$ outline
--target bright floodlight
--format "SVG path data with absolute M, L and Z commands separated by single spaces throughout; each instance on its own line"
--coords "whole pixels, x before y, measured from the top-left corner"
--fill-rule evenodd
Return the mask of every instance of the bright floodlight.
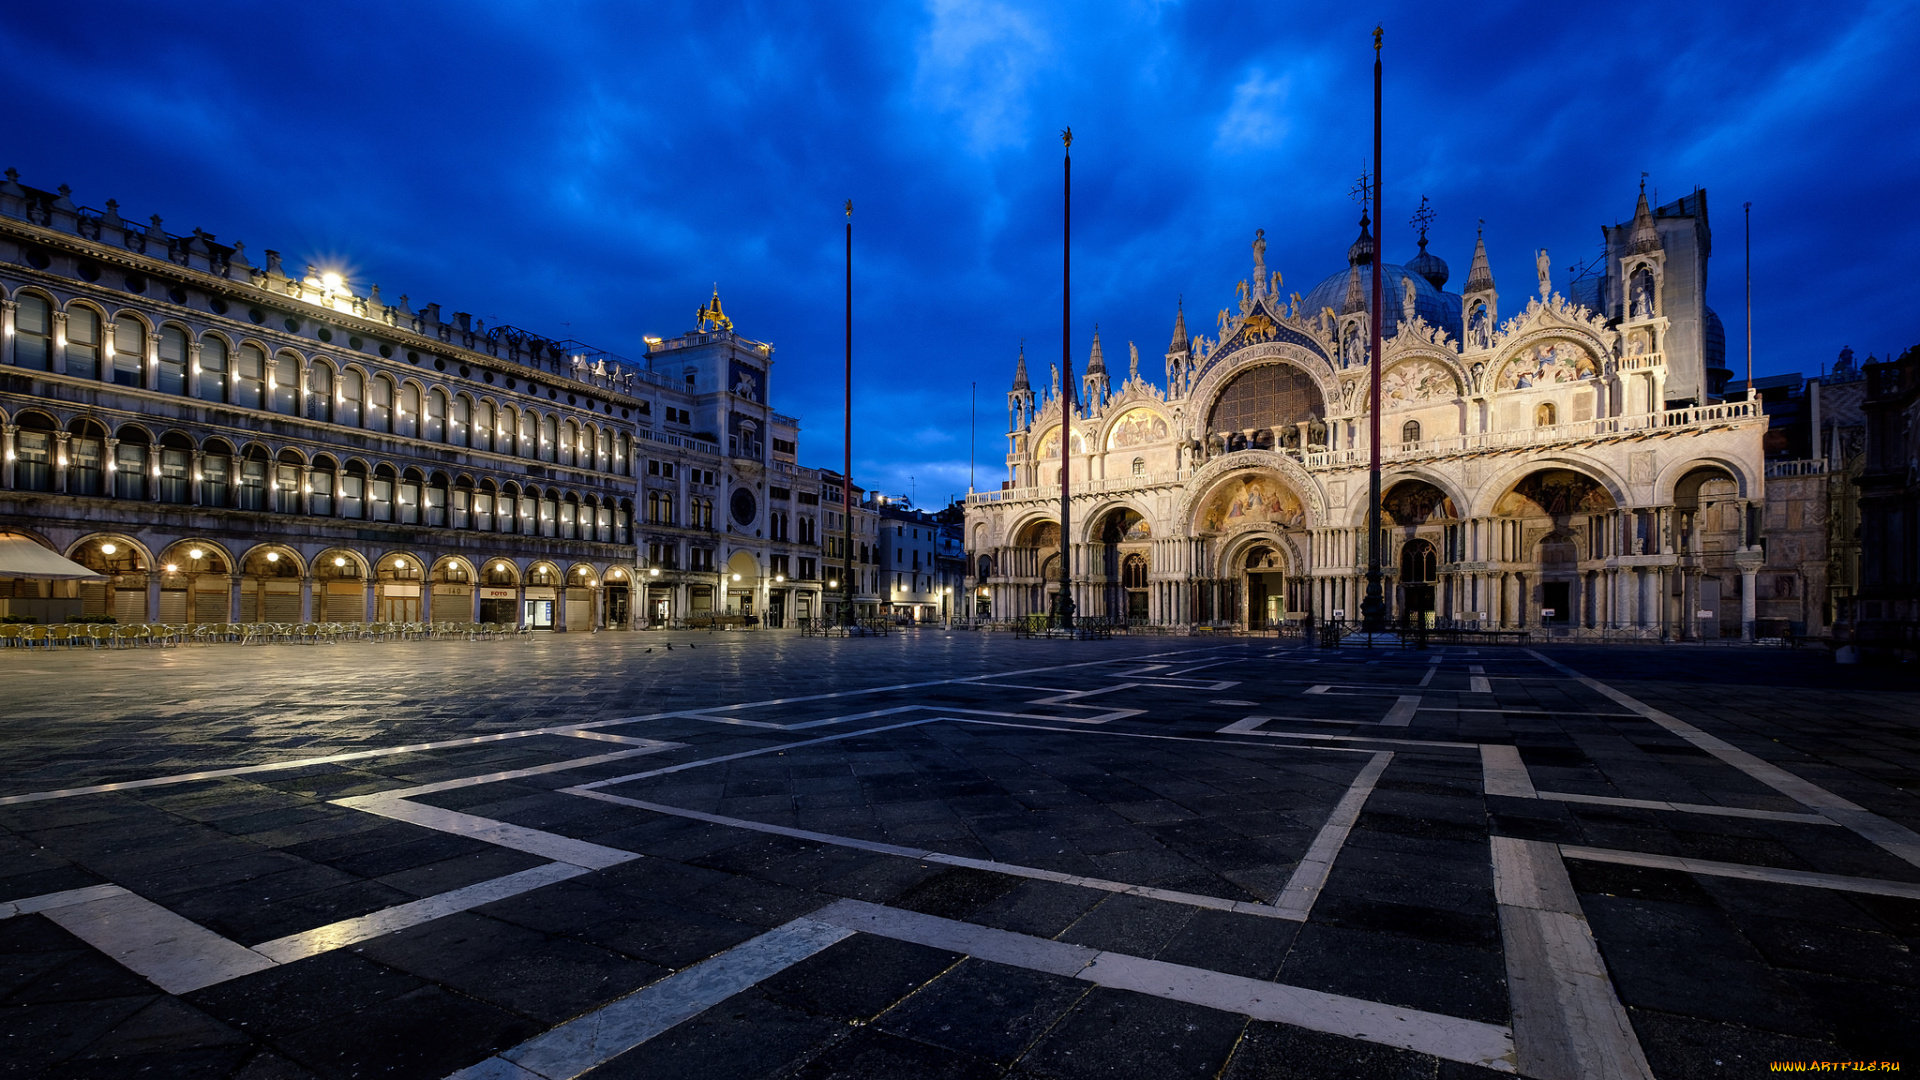
M 192 548 L 188 553 L 190 559 L 197 560 L 202 558 L 204 554 L 203 550 L 198 548 Z
M 101 549 L 104 554 L 111 555 L 117 551 L 117 546 L 112 542 L 101 544 Z
M 343 280 L 340 274 L 333 272 L 328 272 L 322 275 L 322 283 L 325 288 L 330 291 L 339 291 L 343 285 Z
M 270 563 L 276 563 L 280 557 L 279 553 L 275 552 L 268 552 L 265 559 Z

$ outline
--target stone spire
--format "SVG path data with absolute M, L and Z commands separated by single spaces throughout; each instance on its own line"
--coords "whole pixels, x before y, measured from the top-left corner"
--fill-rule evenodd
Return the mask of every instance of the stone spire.
M 1483 236 L 1476 239 L 1476 245 L 1465 288 L 1469 292 L 1493 290 L 1494 285 Z
M 1662 244 L 1645 192 L 1645 177 L 1643 173 L 1629 242 L 1632 252 L 1643 253 L 1661 250 Z
M 1366 307 L 1365 291 L 1362 286 L 1359 265 L 1350 265 L 1350 273 L 1341 314 L 1351 314 L 1364 311 Z
M 1110 395 L 1110 383 L 1105 364 L 1098 329 L 1096 323 L 1090 357 L 1082 380 L 1083 402 L 1087 407 L 1096 411 L 1103 408 Z
M 1104 364 L 1103 353 L 1098 328 L 1096 323 L 1092 344 L 1090 357 L 1085 373 L 1089 375 L 1099 374 L 1104 375 L 1106 370 Z
M 1022 343 L 1017 362 L 1016 372 L 1011 389 L 1017 391 L 1030 391 L 1031 389 L 1028 373 L 1024 358 L 1024 343 Z
M 1184 321 L 1183 299 L 1177 309 L 1176 322 L 1168 353 L 1180 353 L 1188 351 L 1190 346 L 1188 334 Z

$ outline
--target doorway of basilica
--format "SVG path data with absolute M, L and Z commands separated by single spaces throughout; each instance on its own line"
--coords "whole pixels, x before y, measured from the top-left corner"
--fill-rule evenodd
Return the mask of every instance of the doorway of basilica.
M 1273 629 L 1283 624 L 1289 609 L 1285 560 L 1275 548 L 1261 544 L 1250 550 L 1246 558 L 1244 581 L 1244 594 L 1247 598 L 1247 625 L 1250 630 Z
M 1403 596 L 1403 612 L 1432 626 L 1435 610 L 1438 558 L 1433 544 L 1425 539 L 1414 539 L 1402 546 L 1400 562 L 1400 580 Z

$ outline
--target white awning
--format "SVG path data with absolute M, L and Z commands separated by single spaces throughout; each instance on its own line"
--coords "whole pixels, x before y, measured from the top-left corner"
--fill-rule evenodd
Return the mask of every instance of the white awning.
M 103 576 L 50 550 L 30 537 L 16 533 L 0 532 L 0 578 L 24 578 L 44 580 L 107 580 Z

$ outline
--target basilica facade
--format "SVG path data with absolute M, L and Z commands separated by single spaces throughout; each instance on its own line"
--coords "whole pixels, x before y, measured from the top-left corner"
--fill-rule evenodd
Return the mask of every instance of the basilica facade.
M 1070 502 L 1064 549 L 1077 612 L 1138 622 L 1265 628 L 1305 617 L 1358 619 L 1367 565 L 1369 385 L 1375 363 L 1381 375 L 1383 569 L 1390 614 L 1450 624 L 1693 639 L 1751 635 L 1762 546 L 1766 419 L 1752 394 L 1726 392 L 1725 331 L 1704 300 L 1710 241 L 1704 190 L 1654 208 L 1642 192 L 1630 223 L 1602 227 L 1607 250 L 1599 270 L 1556 291 L 1542 250 L 1536 289 L 1504 311 L 1481 240 L 1460 293 L 1447 292 L 1448 266 L 1424 249 L 1404 266 L 1380 263 L 1365 219 L 1344 270 L 1290 297 L 1264 263 L 1265 235 L 1255 236 L 1252 271 L 1207 337 L 1177 313 L 1162 386 L 1143 378 L 1135 350 L 1123 382 L 1110 377 L 1097 333 L 1080 387 L 1033 387 L 1021 357 L 1009 399 L 1008 481 L 967 501 L 966 539 L 976 612 L 999 620 L 1048 611 L 1060 581 L 1062 468 Z M 1371 274 L 1383 273 L 1384 311 L 1370 310 Z M 1382 319 L 1382 355 L 1370 355 L 1371 319 Z

